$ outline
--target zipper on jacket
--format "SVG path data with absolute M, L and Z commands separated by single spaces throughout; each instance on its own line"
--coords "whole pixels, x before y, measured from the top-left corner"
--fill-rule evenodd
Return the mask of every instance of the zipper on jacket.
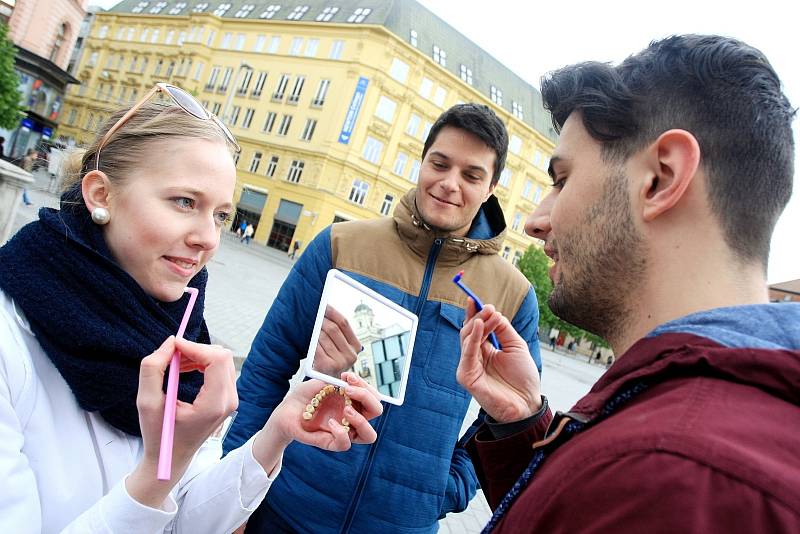
M 366 462 L 358 482 L 340 533 L 344 534 L 349 531 L 354 518 L 355 510 L 359 501 L 372 465 L 373 460 L 382 436 L 382 430 L 386 420 L 393 405 L 387 405 L 376 429 L 377 437 L 376 441 L 370 448 Z M 428 256 L 415 314 L 419 316 L 428 294 L 433 272 L 438 255 L 444 242 L 444 238 L 436 238 Z

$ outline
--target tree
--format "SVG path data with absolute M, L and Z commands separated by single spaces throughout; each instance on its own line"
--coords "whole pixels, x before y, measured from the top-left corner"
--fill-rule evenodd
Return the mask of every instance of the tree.
M 21 96 L 18 88 L 19 84 L 19 78 L 14 68 L 16 52 L 16 47 L 8 38 L 8 25 L 0 23 L 0 128 L 13 129 L 19 124 L 22 108 L 20 104 Z
M 539 309 L 539 318 L 540 324 L 552 328 L 556 328 L 578 339 L 583 338 L 599 346 L 608 347 L 607 343 L 601 338 L 559 318 L 550 309 L 548 303 L 549 296 L 553 289 L 553 285 L 548 273 L 550 261 L 541 248 L 534 246 L 530 246 L 518 263 L 518 267 L 523 274 L 530 282 L 534 288 L 537 298 Z

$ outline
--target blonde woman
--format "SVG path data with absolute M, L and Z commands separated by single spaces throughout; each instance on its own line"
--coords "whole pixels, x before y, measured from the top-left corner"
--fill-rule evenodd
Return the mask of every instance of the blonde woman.
M 330 450 L 345 450 L 353 443 L 371 443 L 377 436 L 367 421 L 382 411 L 376 395 L 355 376 L 347 377 L 354 406 L 344 410 L 349 426 L 331 418 L 301 424 L 305 405 L 324 384 L 308 380 L 290 393 L 259 434 L 220 462 L 220 438 L 209 437 L 238 405 L 231 352 L 211 345 L 202 313 L 207 264 L 219 245 L 220 231 L 230 216 L 236 176 L 232 152 L 239 149 L 231 133 L 187 93 L 173 86 L 160 84 L 132 109 L 115 114 L 90 148 L 68 163 L 60 210 L 41 209 L 38 220 L 25 227 L 0 250 L 0 479 L 4 481 L 0 501 L 0 532 L 230 532 L 243 523 L 261 501 L 279 470 L 283 449 L 294 439 Z M 156 471 L 165 395 L 163 389 L 165 371 L 175 349 L 182 353 L 182 375 L 176 419 L 171 480 L 158 481 Z M 186 305 L 184 288 L 196 287 L 200 294 L 182 341 L 173 337 Z M 149 101 L 157 92 L 171 100 L 167 103 Z

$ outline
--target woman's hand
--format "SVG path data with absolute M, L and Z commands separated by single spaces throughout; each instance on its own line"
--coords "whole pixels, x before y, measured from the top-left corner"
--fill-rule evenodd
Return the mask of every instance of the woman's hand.
M 196 452 L 205 441 L 238 406 L 233 360 L 231 351 L 218 346 L 200 344 L 171 336 L 152 354 L 144 358 L 141 363 L 137 406 L 144 445 L 144 458 L 127 480 L 126 487 L 133 498 L 148 506 L 159 507 L 173 486 L 181 477 Z M 174 432 L 171 481 L 157 481 L 156 475 L 166 395 L 163 391 L 164 376 L 175 350 L 181 351 L 181 372 L 198 371 L 204 373 L 204 383 L 193 403 L 177 401 Z
M 314 417 L 307 422 L 303 417 L 306 407 L 314 397 L 326 384 L 318 380 L 304 381 L 291 390 L 284 400 L 275 409 L 254 443 L 254 455 L 268 473 L 272 472 L 286 446 L 293 440 L 330 451 L 346 451 L 354 444 L 372 444 L 378 436 L 368 421 L 382 413 L 383 409 L 378 395 L 374 388 L 352 373 L 347 372 L 340 375 L 348 385 L 344 390 L 352 402 L 351 406 L 344 405 L 343 398 L 337 393 L 332 393 L 332 399 L 323 399 Z M 325 403 L 332 403 L 342 408 L 333 410 Z M 347 419 L 349 424 L 346 428 L 342 423 L 342 418 Z

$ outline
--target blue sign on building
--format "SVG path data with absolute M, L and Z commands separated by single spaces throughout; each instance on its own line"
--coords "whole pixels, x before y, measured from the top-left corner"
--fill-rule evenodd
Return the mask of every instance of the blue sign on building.
M 365 77 L 360 77 L 346 115 L 341 132 L 339 136 L 338 141 L 343 144 L 348 144 L 354 129 L 355 124 L 360 110 L 361 105 L 364 99 L 369 80 Z

